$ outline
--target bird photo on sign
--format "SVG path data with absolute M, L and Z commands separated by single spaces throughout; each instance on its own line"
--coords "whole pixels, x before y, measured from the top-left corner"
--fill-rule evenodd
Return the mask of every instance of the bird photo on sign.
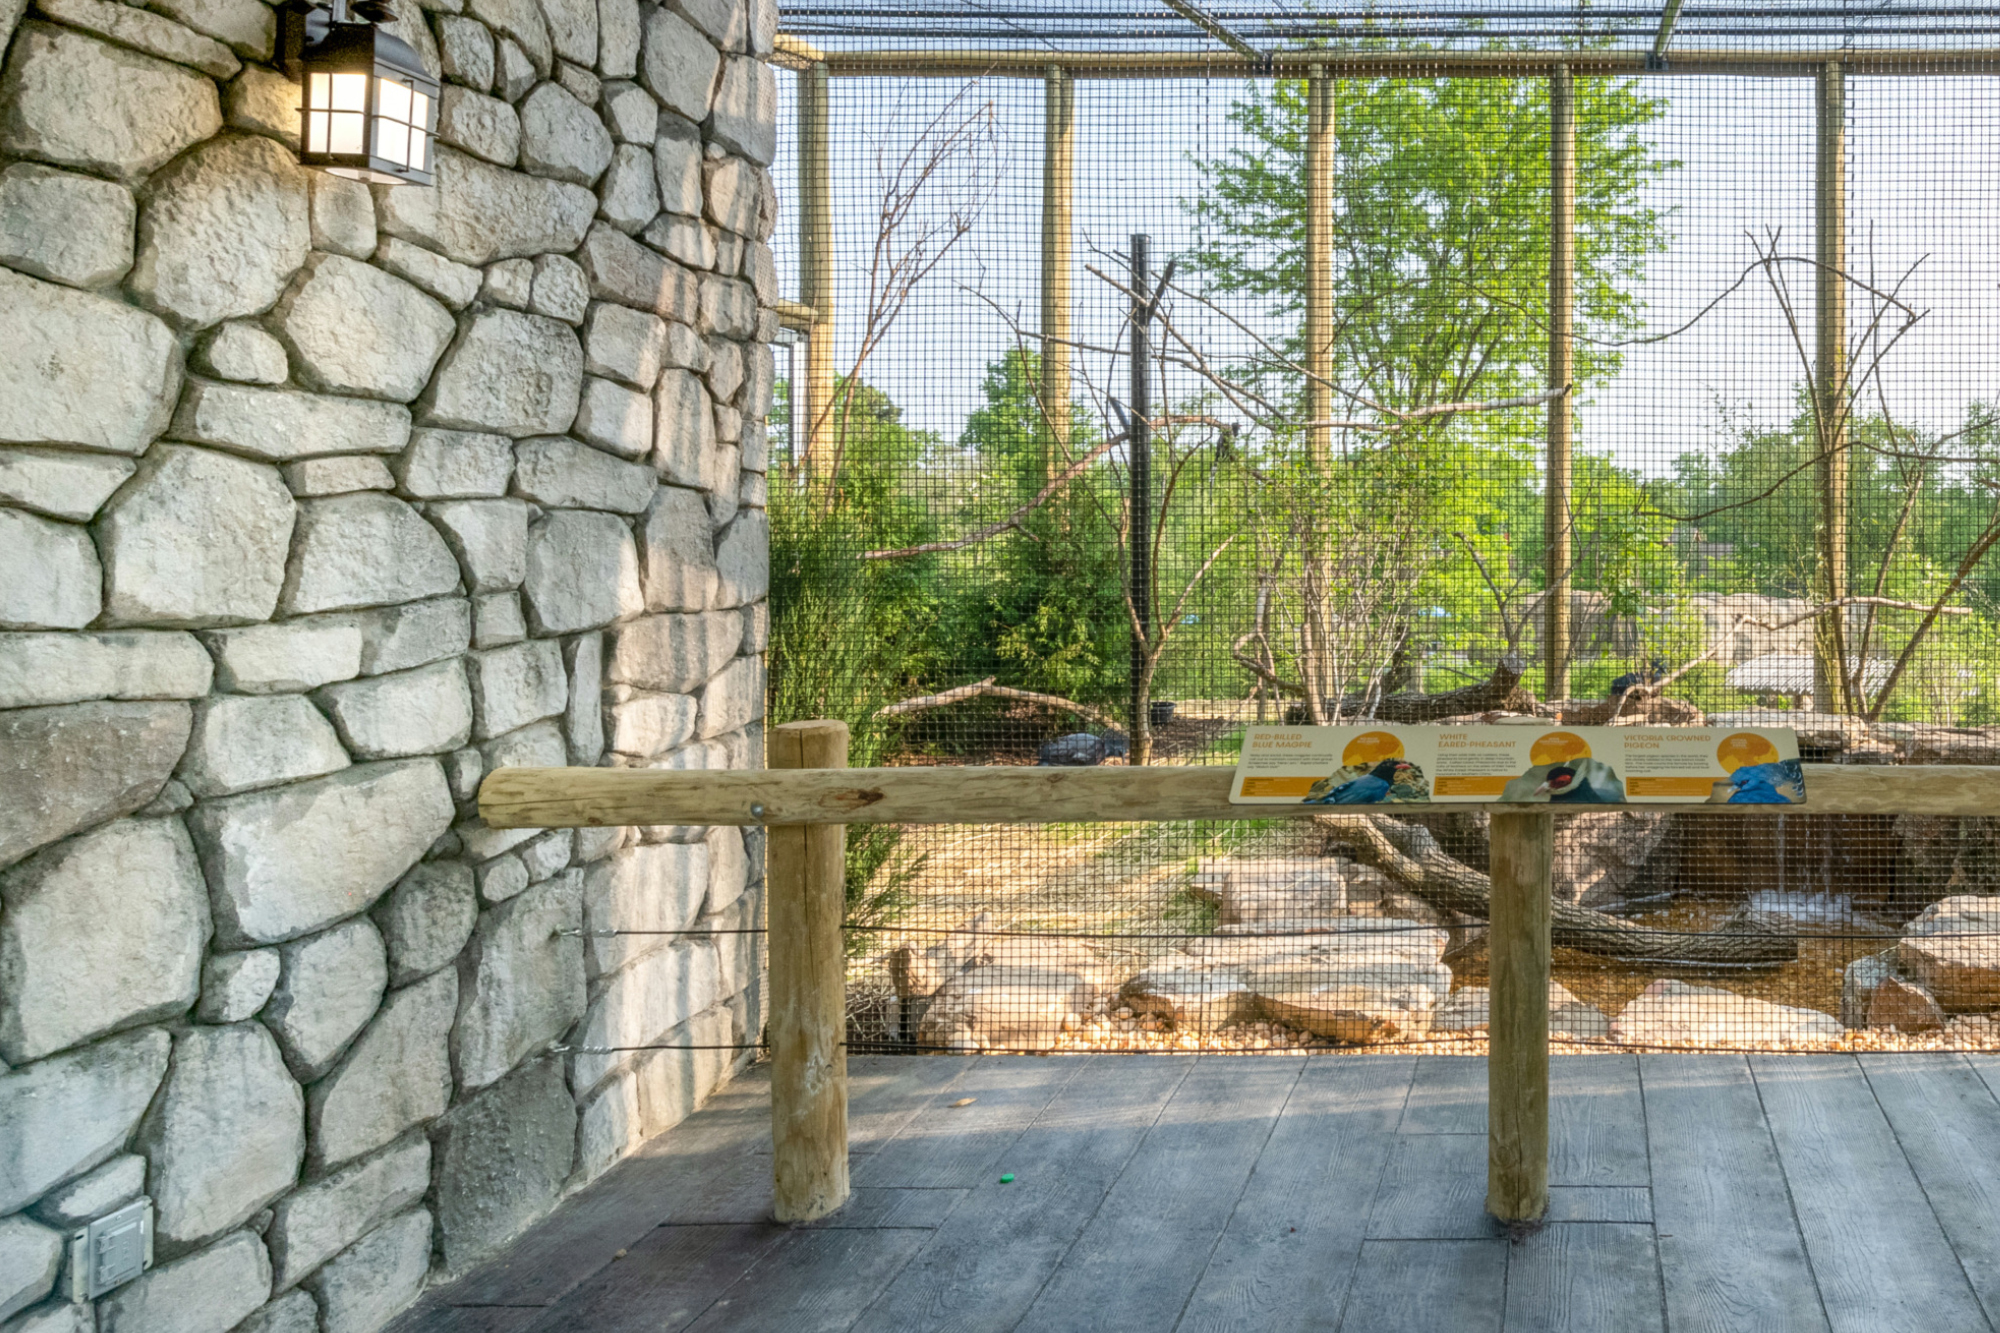
M 1602 804 L 1625 803 L 1626 795 L 1623 783 L 1613 765 L 1593 755 L 1587 739 L 1573 731 L 1554 731 L 1538 737 L 1529 748 L 1529 770 L 1508 782 L 1499 797 L 1504 801 L 1538 802 L 1545 801 L 1564 804 Z
M 1784 759 L 1770 739 L 1753 731 L 1729 735 L 1717 747 L 1716 756 L 1727 777 L 1717 784 L 1710 803 L 1771 804 L 1796 804 L 1804 801 L 1804 775 L 1799 759 Z
M 1341 753 L 1341 768 L 1313 784 L 1303 803 L 1337 805 L 1428 802 L 1431 797 L 1429 781 L 1422 768 L 1408 758 L 1402 738 L 1388 731 L 1367 731 L 1347 743 Z

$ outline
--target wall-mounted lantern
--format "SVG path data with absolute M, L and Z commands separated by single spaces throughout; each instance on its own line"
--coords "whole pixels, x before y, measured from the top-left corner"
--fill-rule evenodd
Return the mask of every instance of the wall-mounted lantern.
M 377 25 L 395 16 L 380 0 L 333 0 L 330 7 L 294 1 L 279 10 L 279 57 L 285 71 L 302 86 L 300 164 L 370 183 L 430 185 L 434 182 L 432 148 L 436 125 L 439 82 L 427 74 L 415 50 Z

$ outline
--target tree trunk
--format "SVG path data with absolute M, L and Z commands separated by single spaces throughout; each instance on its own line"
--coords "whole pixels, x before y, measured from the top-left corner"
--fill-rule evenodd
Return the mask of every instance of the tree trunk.
M 1622 961 L 1737 967 L 1774 967 L 1797 959 L 1797 937 L 1747 925 L 1720 934 L 1652 930 L 1604 913 L 1558 903 L 1551 906 L 1553 944 Z M 1428 829 L 1383 817 L 1358 815 L 1315 815 L 1314 820 L 1358 859 L 1382 871 L 1404 888 L 1441 911 L 1490 920 L 1491 886 L 1488 876 L 1446 855 Z

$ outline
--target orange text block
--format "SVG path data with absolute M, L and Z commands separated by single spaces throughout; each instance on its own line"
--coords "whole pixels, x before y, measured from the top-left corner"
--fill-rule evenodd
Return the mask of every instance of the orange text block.
M 1244 797 L 1267 797 L 1304 798 L 1309 794 L 1315 780 L 1310 777 L 1244 777 L 1240 794 Z
M 1660 797 L 1677 797 L 1707 799 L 1711 794 L 1718 779 L 1710 777 L 1657 777 L 1635 776 L 1626 778 L 1626 790 L 1629 797 L 1651 796 Z
M 1433 780 L 1433 794 L 1438 797 L 1453 796 L 1500 796 L 1510 780 L 1507 776 L 1439 776 Z

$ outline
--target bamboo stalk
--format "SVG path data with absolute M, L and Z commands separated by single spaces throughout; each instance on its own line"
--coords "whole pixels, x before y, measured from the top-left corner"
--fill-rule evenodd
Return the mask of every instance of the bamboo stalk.
M 1489 1120 L 1489 1182 L 1487 1210 L 1504 1222 L 1533 1222 L 1543 1217 L 1548 1207 L 1549 1058 L 1548 989 L 1551 956 L 1550 909 L 1553 821 L 1548 812 L 1495 814 L 1490 827 L 1492 898 L 1490 925 Z
M 1547 385 L 1551 390 L 1564 389 L 1573 379 L 1574 224 L 1575 220 L 1575 138 L 1574 83 L 1568 66 L 1557 66 L 1550 79 L 1550 159 L 1549 330 Z M 1545 680 L 1542 694 L 1547 698 L 1567 698 L 1571 629 L 1572 525 L 1572 402 L 1566 394 L 1548 403 L 1545 475 L 1546 596 L 1543 603 Z

